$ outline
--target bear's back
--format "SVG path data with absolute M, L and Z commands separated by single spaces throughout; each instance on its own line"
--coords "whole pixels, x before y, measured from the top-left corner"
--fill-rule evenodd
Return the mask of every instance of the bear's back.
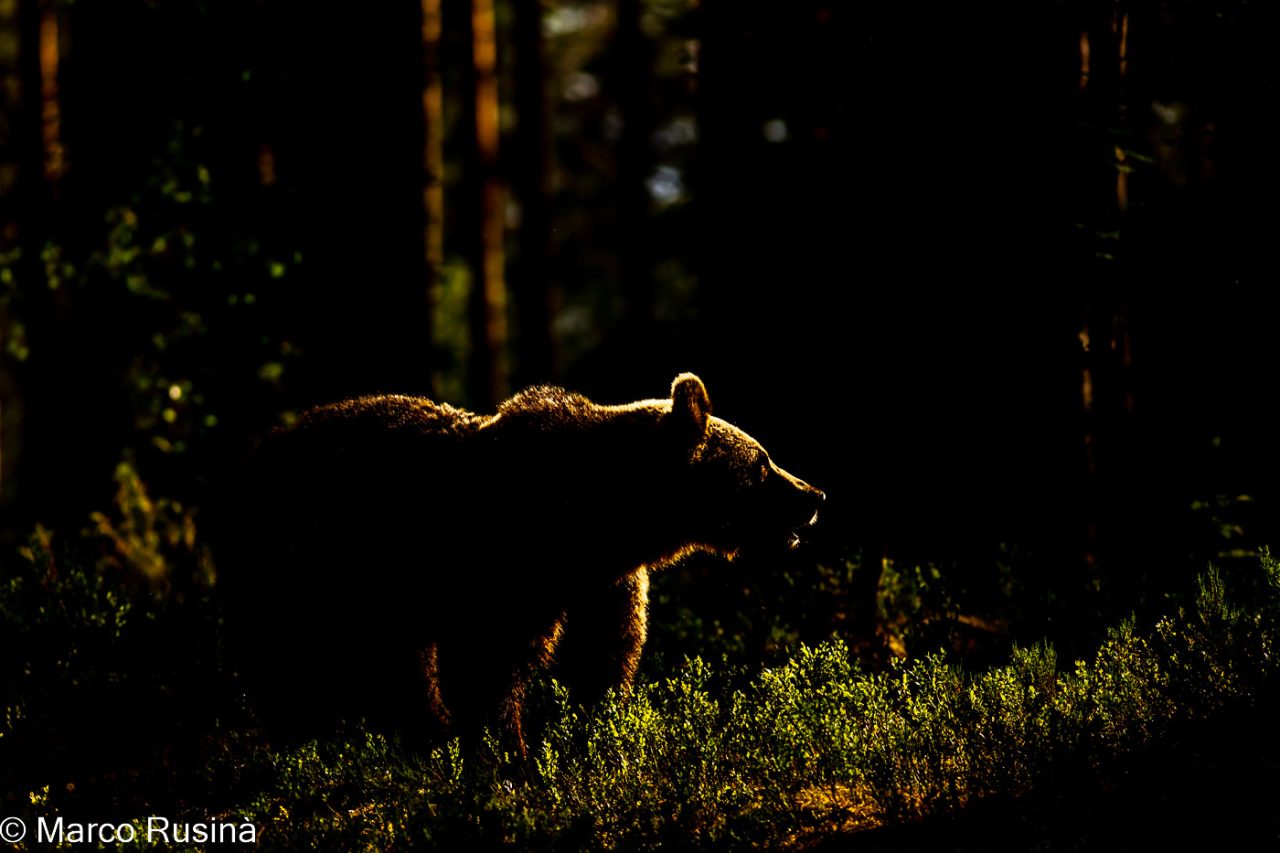
M 359 398 L 313 408 L 302 413 L 292 427 L 270 434 L 258 452 L 256 476 L 269 491 L 295 492 L 300 500 L 336 492 L 349 499 L 353 489 L 359 492 L 374 488 L 381 495 L 429 477 L 438 489 L 446 468 L 455 467 L 467 453 L 467 445 L 488 419 L 483 416 L 420 397 L 386 395 Z
M 425 398 L 401 395 L 378 395 L 357 398 L 315 407 L 302 413 L 293 427 L 285 433 L 304 435 L 334 432 L 345 432 L 367 438 L 370 433 L 394 437 L 402 436 L 420 440 L 458 441 L 474 435 L 490 418 Z
M 242 534 L 255 544 L 250 584 L 274 584 L 283 592 L 292 588 L 333 589 L 336 602 L 359 607 L 366 596 L 373 602 L 406 602 L 404 595 L 388 594 L 388 588 L 411 594 L 427 573 L 450 559 L 447 531 L 457 527 L 455 519 L 473 491 L 474 440 L 487 418 L 423 398 L 391 395 L 355 399 L 307 410 L 292 427 L 274 432 L 262 442 L 243 490 Z

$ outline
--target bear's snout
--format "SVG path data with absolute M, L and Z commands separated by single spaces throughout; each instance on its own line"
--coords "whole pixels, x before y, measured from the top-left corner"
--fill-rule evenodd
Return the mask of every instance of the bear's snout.
M 792 508 L 789 512 L 794 527 L 787 531 L 787 548 L 792 549 L 798 548 L 802 543 L 801 531 L 816 525 L 819 519 L 819 508 L 826 498 L 825 492 L 783 471 L 791 494 L 787 501 Z

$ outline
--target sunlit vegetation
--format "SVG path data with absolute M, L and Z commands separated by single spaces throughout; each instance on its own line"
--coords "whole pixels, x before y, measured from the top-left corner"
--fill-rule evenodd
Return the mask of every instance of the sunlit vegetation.
M 786 847 L 939 817 L 994 797 L 1017 800 L 1066 777 L 1094 787 L 1111 777 L 1128 755 L 1158 747 L 1190 726 L 1211 724 L 1263 703 L 1276 678 L 1275 646 L 1280 636 L 1280 563 L 1267 554 L 1233 578 L 1210 566 L 1201 576 L 1195 598 L 1151 624 L 1117 624 L 1089 656 L 1060 660 L 1049 642 L 1008 649 L 1004 663 L 971 671 L 941 649 L 867 668 L 839 638 L 789 648 L 774 665 L 756 671 L 689 657 L 622 697 L 585 709 L 549 678 L 538 685 L 535 744 L 527 761 L 503 752 L 493 738 L 475 745 L 451 741 L 417 750 L 355 724 L 322 741 L 275 749 L 256 730 L 251 711 L 236 701 L 235 677 L 222 668 L 210 568 L 187 511 L 170 501 L 151 499 L 128 465 L 121 465 L 115 506 L 80 535 L 63 537 L 40 528 L 0 575 L 3 685 L 0 766 L 29 802 L 5 805 L 71 816 L 108 804 L 128 819 L 168 813 L 255 824 L 266 850 L 319 846 L 352 849 L 451 849 L 474 845 L 532 849 L 594 849 Z

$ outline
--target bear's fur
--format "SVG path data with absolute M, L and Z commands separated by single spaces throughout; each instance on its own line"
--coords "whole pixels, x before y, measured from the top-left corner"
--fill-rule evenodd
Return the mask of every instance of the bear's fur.
M 565 669 L 557 672 L 579 699 L 590 701 L 609 687 L 627 688 L 635 673 L 646 633 L 648 573 L 698 549 L 731 556 L 754 542 L 795 544 L 795 530 L 815 520 L 822 493 L 775 466 L 755 439 L 712 414 L 706 389 L 696 376 L 683 374 L 674 381 L 670 398 L 608 407 L 555 387 L 527 388 L 487 417 L 407 395 L 366 397 L 308 410 L 292 428 L 271 434 L 258 451 L 242 503 L 238 556 L 222 566 L 230 638 L 242 672 L 267 726 L 306 732 L 345 716 L 421 732 L 424 720 L 463 733 L 496 722 L 516 749 L 524 750 L 521 716 L 524 691 L 534 673 L 549 664 L 563 636 Z

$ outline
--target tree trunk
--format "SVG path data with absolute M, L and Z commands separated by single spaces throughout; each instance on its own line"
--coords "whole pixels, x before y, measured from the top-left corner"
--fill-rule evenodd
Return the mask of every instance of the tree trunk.
M 75 377 L 82 375 L 73 355 L 77 342 L 65 334 L 64 294 L 46 286 L 41 256 L 52 219 L 55 180 L 61 177 L 63 161 L 57 79 L 59 57 L 57 9 L 46 0 L 19 3 L 6 27 L 16 34 L 17 53 L 11 72 L 19 81 L 8 154 L 13 176 L 4 189 L 3 235 L 6 246 L 20 252 L 13 271 L 31 355 L 14 368 L 9 404 L 0 428 L 7 429 L 4 496 L 18 498 L 28 511 L 50 521 L 80 505 L 85 477 L 78 477 L 77 467 L 92 457 L 95 436 L 66 446 L 64 429 L 71 401 L 78 397 Z M 19 519 L 20 524 L 30 524 L 34 516 Z
M 470 197 L 459 225 L 470 233 L 464 234 L 465 256 L 473 279 L 469 300 L 470 352 L 468 375 L 469 404 L 480 409 L 490 409 L 506 392 L 506 296 L 504 276 L 505 194 L 498 171 L 499 131 L 499 106 L 497 76 L 497 34 L 493 0 L 470 0 L 470 19 L 471 62 L 464 97 L 470 100 L 470 122 L 463 122 L 468 138 L 464 147 L 462 183 Z
M 442 279 L 444 260 L 444 88 L 441 62 L 442 0 L 421 0 L 424 78 L 423 87 L 424 143 L 424 184 L 423 191 L 425 264 L 428 279 L 427 290 L 426 347 L 430 361 L 428 393 L 434 397 L 439 393 L 441 385 L 440 374 L 441 362 L 434 348 L 433 315 L 441 301 Z

